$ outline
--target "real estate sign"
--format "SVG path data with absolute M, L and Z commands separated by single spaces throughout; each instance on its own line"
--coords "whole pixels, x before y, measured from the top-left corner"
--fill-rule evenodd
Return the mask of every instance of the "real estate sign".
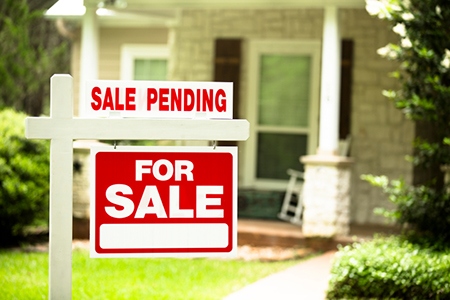
M 107 80 L 96 80 L 86 82 L 85 109 L 85 116 L 90 117 L 146 117 L 169 118 L 182 118 L 233 119 L 233 84 L 229 82 L 188 82 L 166 81 L 129 81 Z
M 92 168 L 91 173 L 91 257 L 98 257 L 188 256 L 222 256 L 235 255 L 237 240 L 237 147 L 130 147 L 104 147 L 91 149 Z

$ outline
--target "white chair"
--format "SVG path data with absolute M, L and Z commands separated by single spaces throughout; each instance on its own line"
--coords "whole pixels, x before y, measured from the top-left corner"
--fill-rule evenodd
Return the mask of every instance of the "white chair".
M 303 199 L 303 189 L 304 173 L 293 169 L 288 169 L 287 173 L 290 177 L 281 209 L 281 210 L 278 214 L 278 218 L 292 223 L 298 225 L 302 225 Z M 344 156 L 348 156 L 350 149 L 351 137 L 349 134 L 346 139 L 339 141 L 339 155 Z
M 292 169 L 288 169 L 287 173 L 290 177 L 281 209 L 280 213 L 278 213 L 278 217 L 283 220 L 290 222 L 297 225 L 301 225 L 302 221 L 303 203 L 302 198 L 303 182 L 304 176 L 303 172 L 297 171 Z

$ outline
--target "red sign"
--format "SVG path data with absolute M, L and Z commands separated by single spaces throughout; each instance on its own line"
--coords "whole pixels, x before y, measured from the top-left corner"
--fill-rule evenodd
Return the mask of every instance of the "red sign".
M 237 222 L 237 149 L 233 147 L 141 147 L 120 147 L 116 149 L 103 147 L 91 149 L 92 164 L 91 197 L 91 257 L 185 256 L 201 256 L 234 255 L 236 250 Z

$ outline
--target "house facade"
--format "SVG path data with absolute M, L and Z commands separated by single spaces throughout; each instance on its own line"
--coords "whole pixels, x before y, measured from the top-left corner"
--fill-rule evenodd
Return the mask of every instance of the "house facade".
M 74 79 L 75 99 L 79 99 L 83 92 L 81 82 L 88 79 L 114 79 L 204 81 L 234 81 L 234 116 L 250 121 L 251 131 L 249 140 L 239 143 L 239 212 L 242 217 L 276 218 L 289 178 L 285 171 L 290 168 L 304 171 L 309 192 L 305 204 L 318 206 L 319 213 L 309 218 L 320 219 L 321 211 L 326 211 L 342 202 L 344 213 L 336 218 L 347 218 L 351 223 L 366 224 L 384 224 L 385 218 L 372 214 L 375 207 L 390 207 L 389 201 L 381 192 L 360 179 L 361 174 L 382 174 L 392 178 L 404 178 L 407 183 L 413 181 L 413 167 L 403 158 L 412 152 L 411 143 L 415 134 L 414 124 L 406 119 L 381 93 L 383 89 L 396 88 L 396 82 L 387 75 L 396 68 L 395 64 L 379 57 L 375 50 L 397 39 L 387 24 L 369 16 L 364 8 L 365 0 L 335 0 L 323 1 L 289 0 L 273 3 L 267 0 L 226 2 L 216 1 L 144 1 L 140 0 L 114 1 L 69 1 L 74 7 L 68 8 L 68 1 L 60 0 L 46 13 L 49 18 L 62 18 L 63 33 L 68 26 L 72 40 L 72 75 Z M 327 202 L 320 194 L 331 185 L 335 186 L 332 197 L 346 199 Z M 350 136 L 349 151 L 339 153 L 339 141 Z M 78 105 L 74 110 L 82 115 Z M 183 144 L 200 144 L 194 141 Z

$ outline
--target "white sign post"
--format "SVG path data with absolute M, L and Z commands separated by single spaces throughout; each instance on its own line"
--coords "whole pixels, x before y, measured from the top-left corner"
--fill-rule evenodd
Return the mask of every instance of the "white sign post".
M 174 119 L 124 119 L 116 118 L 112 119 L 104 118 L 94 119 L 73 117 L 73 78 L 69 75 L 54 75 L 51 79 L 50 110 L 50 117 L 27 117 L 25 121 L 26 129 L 25 136 L 30 139 L 47 139 L 51 140 L 50 153 L 50 208 L 49 231 L 49 299 L 58 300 L 71 299 L 72 289 L 72 203 L 73 139 L 125 140 L 206 140 L 217 141 L 246 140 L 249 135 L 249 124 L 247 120 Z

